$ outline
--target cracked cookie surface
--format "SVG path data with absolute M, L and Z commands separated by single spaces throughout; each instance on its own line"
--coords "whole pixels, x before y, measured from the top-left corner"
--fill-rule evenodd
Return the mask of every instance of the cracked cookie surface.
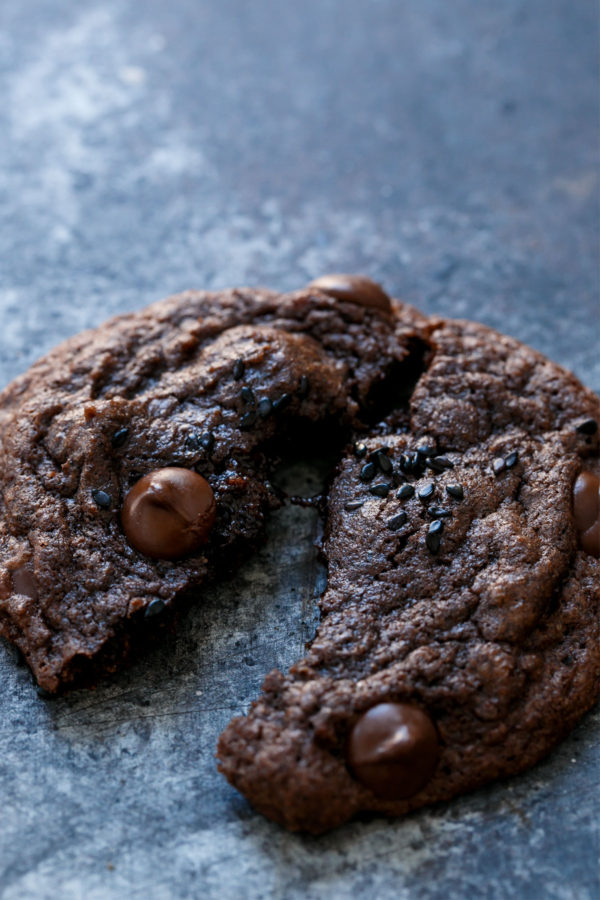
M 188 292 L 69 340 L 35 365 L 0 394 L 0 442 L 5 464 L 0 477 L 0 633 L 20 647 L 42 688 L 52 692 L 119 667 L 147 619 L 174 606 L 186 590 L 231 569 L 261 541 L 264 518 L 280 500 L 270 483 L 273 467 L 290 443 L 316 437 L 339 448 L 339 463 L 328 493 L 324 548 L 329 583 L 320 602 L 321 623 L 305 657 L 287 673 L 271 672 L 249 714 L 233 720 L 220 738 L 219 759 L 222 772 L 261 812 L 290 828 L 321 833 L 364 809 L 397 815 L 525 768 L 545 754 L 596 700 L 600 678 L 598 520 L 598 399 L 572 375 L 524 345 L 478 324 L 424 317 L 362 280 L 348 287 L 342 275 L 288 295 L 249 289 L 216 293 Z M 121 513 L 128 496 L 154 473 L 193 472 L 215 500 L 203 538 L 161 559 L 153 541 L 137 543 Z

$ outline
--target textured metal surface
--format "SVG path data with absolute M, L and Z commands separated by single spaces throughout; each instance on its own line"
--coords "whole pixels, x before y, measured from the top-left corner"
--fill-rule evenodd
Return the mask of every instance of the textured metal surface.
M 476 318 L 530 342 L 599 390 L 597 5 L 589 0 L 453 0 L 306 0 L 298 4 L 270 0 L 89 1 L 23 0 L 0 7 L 0 380 L 4 384 L 64 336 L 182 288 L 257 283 L 289 290 L 328 270 L 364 271 L 424 310 Z M 312 545 L 318 523 L 313 510 L 285 509 L 273 517 L 265 550 L 222 586 L 205 591 L 176 634 L 138 665 L 96 689 L 49 702 L 40 699 L 10 647 L 0 645 L 0 897 L 5 898 L 318 898 L 541 898 L 589 900 L 598 896 L 598 715 L 591 714 L 548 760 L 520 777 L 397 822 L 359 822 L 319 839 L 289 835 L 254 813 L 216 772 L 213 754 L 219 730 L 256 695 L 265 672 L 295 660 L 314 625 L 314 595 L 322 578 Z

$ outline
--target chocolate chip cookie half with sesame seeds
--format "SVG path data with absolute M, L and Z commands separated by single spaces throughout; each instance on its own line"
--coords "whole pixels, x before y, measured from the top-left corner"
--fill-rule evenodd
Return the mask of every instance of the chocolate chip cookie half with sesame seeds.
M 271 672 L 248 715 L 232 720 L 218 743 L 219 768 L 259 811 L 290 828 L 320 833 L 365 810 L 398 815 L 532 765 L 558 741 L 597 698 L 600 670 L 598 631 L 599 518 L 598 399 L 569 373 L 519 342 L 473 323 L 424 317 L 363 276 L 334 275 L 287 295 L 250 288 L 217 293 L 187 292 L 73 338 L 38 362 L 0 394 L 0 443 L 5 465 L 0 475 L 0 634 L 20 647 L 40 686 L 50 692 L 99 677 L 123 663 L 147 624 L 176 607 L 186 593 L 224 572 L 261 542 L 265 515 L 282 500 L 270 485 L 273 468 L 292 444 L 325 442 L 337 451 L 338 467 L 328 492 L 323 552 L 329 571 L 319 627 L 306 655 L 286 673 Z

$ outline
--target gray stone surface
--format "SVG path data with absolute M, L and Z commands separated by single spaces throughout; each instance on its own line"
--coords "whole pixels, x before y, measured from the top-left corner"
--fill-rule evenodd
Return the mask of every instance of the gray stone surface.
M 270 0 L 102 0 L 24 0 L 0 5 L 0 383 L 5 383 L 64 336 L 182 288 L 253 283 L 289 290 L 328 270 L 363 270 L 423 309 L 479 319 L 530 342 L 599 390 L 598 130 L 597 5 L 593 0 L 304 0 L 299 4 Z M 314 598 L 323 579 L 311 543 L 318 527 L 313 510 L 285 509 L 271 521 L 266 548 L 225 585 L 205 591 L 174 637 L 138 665 L 95 690 L 48 702 L 40 699 L 10 647 L 0 645 L 0 896 L 5 900 L 139 898 L 427 898 L 538 898 L 592 900 L 598 897 L 598 715 L 591 714 L 550 758 L 525 775 L 397 822 L 357 822 L 319 839 L 289 835 L 254 813 L 216 772 L 213 754 L 219 730 L 256 695 L 264 672 L 294 661 L 315 624 Z M 295 470 L 286 477 L 314 481 L 318 475 Z

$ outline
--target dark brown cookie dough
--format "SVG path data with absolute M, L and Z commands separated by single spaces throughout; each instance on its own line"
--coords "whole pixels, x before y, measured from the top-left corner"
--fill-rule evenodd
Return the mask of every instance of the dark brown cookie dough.
M 598 400 L 570 374 L 524 345 L 473 323 L 422 317 L 361 276 L 330 276 L 290 295 L 248 289 L 218 293 L 188 292 L 75 337 L 41 360 L 0 394 L 0 633 L 20 647 L 41 686 L 50 692 L 120 665 L 143 619 L 172 606 L 185 590 L 226 569 L 261 540 L 264 517 L 280 500 L 269 484 L 273 464 L 301 435 L 325 434 L 341 459 L 328 498 L 324 551 L 329 583 L 321 601 L 322 622 L 307 654 L 287 675 L 272 671 L 248 716 L 233 720 L 219 740 L 220 768 L 260 811 L 291 828 L 321 832 L 366 809 L 397 815 L 531 765 L 565 734 L 597 697 L 600 672 L 598 629 Z

